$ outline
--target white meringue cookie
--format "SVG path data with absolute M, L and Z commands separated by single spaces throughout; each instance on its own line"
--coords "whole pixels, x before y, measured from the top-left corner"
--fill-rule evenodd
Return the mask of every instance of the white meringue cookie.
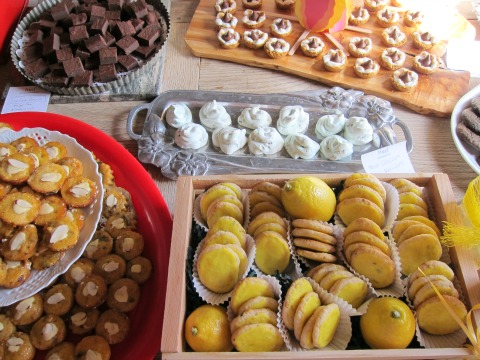
M 324 115 L 319 118 L 316 125 L 315 130 L 316 137 L 321 140 L 330 135 L 334 135 L 340 133 L 343 129 L 345 125 L 346 119 L 343 114 L 344 113 L 339 112 L 339 113 Z
M 201 107 L 199 114 L 201 124 L 209 130 L 213 130 L 217 128 L 231 125 L 231 119 L 230 115 L 226 111 L 225 107 L 217 103 L 215 99 L 214 101 L 208 102 Z
M 303 107 L 298 105 L 288 106 L 283 107 L 280 111 L 279 117 L 277 121 L 277 128 L 279 132 L 283 135 L 292 135 L 297 133 L 301 133 L 305 132 L 308 127 L 309 121 L 309 114 L 304 111 Z
M 363 117 L 350 117 L 346 122 L 344 130 L 344 135 L 345 139 L 349 141 L 354 145 L 363 145 L 369 143 L 373 138 L 373 129 L 367 119 Z
M 304 159 L 310 159 L 314 157 L 320 148 L 320 145 L 311 139 L 307 136 L 302 134 L 293 134 L 295 135 L 290 135 L 285 139 L 285 143 L 284 145 L 286 150 L 291 157 L 295 159 L 301 158 Z
M 181 103 L 177 103 L 170 105 L 166 112 L 166 120 L 168 124 L 172 127 L 176 128 L 180 128 L 184 124 L 192 122 L 192 114 L 189 108 L 185 104 Z
M 208 143 L 208 135 L 206 129 L 201 125 L 192 122 L 185 124 L 175 132 L 175 143 L 183 149 L 198 149 L 204 146 Z
M 239 129 L 229 126 L 221 128 L 215 129 L 212 135 L 212 139 L 213 145 L 220 148 L 223 153 L 227 154 L 231 154 L 243 147 L 247 143 L 246 130 L 244 129 Z
M 255 106 L 250 108 L 244 108 L 239 116 L 237 120 L 238 124 L 244 127 L 251 129 L 255 129 L 259 127 L 269 127 L 272 123 L 272 119 L 269 113 L 265 110 L 261 110 L 259 106 Z
M 272 127 L 259 127 L 253 131 L 249 136 L 248 140 L 248 144 L 250 152 L 255 155 L 267 155 L 274 154 L 278 152 L 282 149 L 284 145 L 284 141 L 282 137 L 276 129 Z
M 320 144 L 320 152 L 326 159 L 331 160 L 339 160 L 345 158 L 353 153 L 353 145 L 349 141 L 338 135 L 330 135 L 325 138 Z

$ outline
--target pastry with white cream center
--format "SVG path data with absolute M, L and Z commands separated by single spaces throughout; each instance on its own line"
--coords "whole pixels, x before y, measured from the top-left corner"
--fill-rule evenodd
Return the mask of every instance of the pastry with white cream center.
M 403 66 L 404 62 L 405 62 L 406 56 L 404 52 L 394 47 L 391 47 L 384 49 L 380 57 L 380 64 L 388 70 L 395 70 Z
M 422 52 L 414 57 L 414 61 L 413 62 L 414 68 L 417 72 L 428 75 L 433 73 L 437 68 L 439 66 L 439 62 L 437 57 L 433 54 L 431 54 L 426 51 L 422 51 Z
M 315 133 L 318 139 L 321 140 L 331 135 L 339 134 L 343 129 L 345 125 L 346 119 L 343 113 L 339 112 L 338 113 L 325 115 L 321 116 L 318 120 L 315 129 Z
M 225 107 L 213 100 L 214 101 L 208 102 L 201 107 L 199 114 L 201 124 L 208 130 L 212 131 L 217 128 L 231 125 L 232 121 L 230 116 L 226 110 Z
M 221 28 L 218 32 L 217 37 L 219 41 L 221 46 L 226 49 L 232 49 L 238 47 L 240 43 L 240 36 L 238 32 L 231 28 Z
M 325 44 L 323 42 L 319 37 L 315 36 L 312 36 L 302 41 L 300 46 L 303 53 L 307 56 L 311 57 L 315 57 L 319 55 L 323 52 L 325 48 Z
M 217 13 L 222 11 L 223 12 L 229 12 L 233 14 L 236 10 L 237 9 L 237 5 L 235 0 L 217 0 L 215 4 L 215 9 L 217 12 Z
M 296 105 L 291 106 L 286 106 L 281 109 L 279 115 L 277 122 L 277 128 L 281 135 L 290 135 L 299 133 L 303 133 L 307 130 L 309 122 L 309 114 L 305 112 L 302 106 Z
M 434 46 L 439 42 L 439 40 L 435 35 L 428 31 L 424 31 L 420 30 L 413 33 L 413 42 L 416 47 L 423 50 L 427 50 L 432 48 Z
M 377 21 L 380 26 L 384 27 L 388 27 L 398 22 L 400 18 L 399 14 L 398 13 L 387 8 L 385 8 L 377 12 Z
M 243 24 L 248 28 L 254 29 L 262 26 L 266 19 L 266 16 L 264 11 L 260 11 L 249 9 L 248 9 L 244 11 L 244 15 L 242 19 Z
M 204 146 L 208 143 L 208 136 L 207 132 L 204 127 L 198 124 L 194 123 L 187 123 L 177 130 L 175 134 L 175 143 L 183 149 L 192 149 L 196 150 Z
M 349 156 L 353 153 L 353 145 L 349 141 L 342 137 L 338 135 L 331 135 L 322 140 L 320 144 L 320 152 L 324 158 L 334 161 L 343 159 Z
M 284 145 L 286 150 L 291 157 L 295 159 L 301 158 L 302 159 L 309 159 L 313 158 L 320 149 L 320 145 L 316 142 L 311 139 L 307 136 L 302 134 L 293 134 L 295 135 L 290 135 L 285 139 L 285 143 Z
M 276 59 L 285 56 L 289 52 L 290 48 L 290 44 L 286 41 L 282 39 L 273 37 L 267 40 L 264 47 L 265 51 L 269 57 Z
M 366 37 L 352 37 L 349 42 L 348 49 L 351 55 L 355 57 L 363 57 L 369 54 L 372 50 L 372 42 L 370 38 Z
M 263 110 L 258 106 L 254 106 L 252 107 L 244 108 L 241 113 L 237 120 L 238 124 L 246 128 L 253 129 L 260 127 L 269 127 L 272 123 L 272 119 L 270 115 L 267 111 Z
M 250 134 L 248 138 L 248 146 L 251 153 L 255 155 L 269 155 L 274 154 L 282 150 L 284 144 L 284 140 L 280 134 L 275 128 L 271 127 L 259 127 Z
M 373 137 L 373 129 L 367 119 L 363 117 L 350 117 L 346 122 L 344 131 L 344 135 L 345 139 L 349 141 L 354 145 L 364 145 L 372 141 Z
M 272 22 L 271 27 L 271 31 L 274 36 L 283 37 L 285 37 L 291 34 L 293 28 L 291 23 L 290 20 L 282 18 L 277 18 Z
M 237 25 L 238 21 L 238 19 L 233 15 L 229 12 L 220 12 L 216 14 L 215 24 L 217 25 L 218 29 L 225 28 L 230 28 L 235 29 Z
M 323 63 L 326 70 L 334 72 L 338 72 L 342 70 L 346 67 L 346 62 L 347 58 L 345 54 L 342 50 L 330 49 L 323 57 Z
M 368 10 L 363 7 L 355 7 L 351 14 L 349 18 L 349 24 L 357 26 L 360 25 L 364 24 L 368 21 L 370 16 Z
M 243 35 L 243 41 L 246 47 L 253 49 L 258 49 L 264 46 L 266 42 L 268 39 L 268 34 L 258 29 L 255 29 L 251 30 L 246 30 Z
M 214 146 L 220 148 L 220 150 L 226 154 L 231 154 L 240 149 L 247 143 L 246 130 L 244 129 L 239 129 L 229 126 L 215 129 L 212 135 L 212 141 Z
M 411 70 L 404 68 L 400 68 L 392 73 L 391 79 L 393 87 L 400 91 L 411 91 L 417 86 L 418 82 L 418 74 Z
M 402 32 L 398 26 L 392 26 L 390 27 L 385 29 L 382 33 L 382 38 L 385 45 L 393 47 L 400 47 L 405 44 L 407 40 L 407 36 Z
M 422 12 L 418 11 L 416 11 L 408 10 L 405 15 L 404 18 L 404 23 L 406 26 L 413 27 L 418 27 L 423 21 L 424 16 Z
M 363 57 L 357 59 L 354 66 L 354 70 L 355 74 L 361 78 L 370 78 L 376 75 L 379 71 L 380 67 L 378 63 L 371 59 L 367 57 Z

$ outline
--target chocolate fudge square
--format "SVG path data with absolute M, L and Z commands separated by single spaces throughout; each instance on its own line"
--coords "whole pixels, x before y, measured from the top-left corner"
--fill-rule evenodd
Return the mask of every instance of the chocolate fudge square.
M 98 18 L 105 18 L 105 15 L 106 9 L 102 6 L 96 4 L 92 4 L 90 8 L 90 21 L 93 21 Z
M 132 70 L 138 67 L 139 66 L 138 62 L 133 56 L 129 55 L 122 55 L 118 56 L 118 62 L 127 70 Z
M 144 46 L 152 46 L 159 37 L 160 35 L 160 27 L 157 25 L 147 25 L 143 30 L 138 33 L 137 37 L 140 43 Z
M 55 51 L 56 53 L 56 58 L 59 63 L 60 63 L 66 60 L 72 59 L 73 57 L 72 49 L 69 47 L 67 48 L 60 49 Z
M 108 20 L 104 18 L 98 18 L 94 20 L 90 28 L 90 32 L 93 34 L 98 34 L 105 35 L 106 32 L 108 28 Z
M 63 67 L 65 72 L 68 77 L 74 77 L 84 72 L 85 71 L 81 59 L 78 57 L 74 57 L 74 58 L 67 60 L 63 62 Z
M 98 81 L 103 82 L 108 82 L 116 80 L 117 76 L 116 69 L 114 64 L 108 64 L 106 65 L 101 65 L 99 66 L 98 75 Z
M 75 26 L 86 24 L 87 22 L 88 17 L 86 13 L 82 13 L 78 14 L 71 14 L 70 16 L 72 21 L 72 25 Z
M 54 53 L 55 51 L 60 49 L 60 37 L 58 34 L 52 33 L 51 35 L 44 39 L 43 44 L 43 55 L 45 56 Z
M 131 21 L 121 21 L 116 23 L 116 31 L 115 33 L 118 38 L 120 38 L 131 35 L 135 35 L 136 31 Z
M 122 10 L 124 2 L 124 0 L 108 0 L 108 9 L 111 10 Z
M 69 17 L 70 12 L 65 2 L 61 2 L 50 9 L 51 13 L 53 19 L 58 22 L 59 21 L 65 19 Z
M 116 42 L 116 38 L 110 33 L 107 31 L 104 36 L 104 39 L 108 47 L 112 45 Z
M 89 87 L 93 85 L 93 71 L 87 70 L 82 73 L 78 75 L 73 78 L 70 84 L 70 86 L 75 87 L 84 87 L 88 86 Z
M 35 44 L 42 44 L 43 42 L 43 40 L 44 34 L 42 30 L 39 29 L 34 31 L 29 35 L 28 43 L 27 41 L 26 47 L 31 46 Z
M 105 14 L 105 18 L 108 20 L 115 20 L 120 21 L 121 19 L 121 11 L 119 10 L 107 10 Z
M 50 86 L 60 87 L 64 87 L 68 86 L 69 80 L 69 78 L 64 76 L 57 76 L 53 74 L 51 74 L 47 81 Z
M 77 44 L 89 38 L 89 35 L 87 29 L 85 25 L 80 25 L 69 28 L 70 39 L 72 43 L 73 44 Z
M 143 29 L 144 21 L 140 19 L 133 19 L 131 22 L 134 27 L 136 32 L 138 33 L 139 31 Z
M 147 6 L 143 1 L 139 0 L 138 1 L 132 2 L 127 6 L 127 10 L 130 14 L 131 16 L 139 19 L 143 18 L 148 15 L 148 10 Z
M 137 40 L 134 38 L 130 36 L 126 36 L 119 40 L 116 44 L 124 53 L 128 55 L 138 48 L 140 46 Z
M 106 47 L 107 45 L 104 38 L 99 34 L 98 34 L 91 37 L 84 41 L 84 43 L 86 47 L 90 53 L 93 53 L 100 50 L 102 48 Z
M 134 53 L 139 55 L 141 58 L 146 59 L 156 50 L 156 46 L 154 45 L 150 46 L 141 46 L 134 51 Z
M 25 65 L 25 72 L 30 76 L 33 78 L 39 78 L 44 76 L 49 70 L 48 64 L 41 58 L 40 58 L 36 60 L 35 61 Z
M 105 47 L 107 48 L 100 49 L 99 52 L 100 64 L 102 65 L 111 64 L 115 64 L 117 61 L 117 48 L 115 47 Z

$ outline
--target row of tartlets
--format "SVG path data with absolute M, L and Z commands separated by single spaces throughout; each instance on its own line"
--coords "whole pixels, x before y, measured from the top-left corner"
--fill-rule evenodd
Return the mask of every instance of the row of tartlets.
M 310 123 L 310 115 L 299 105 L 286 106 L 280 109 L 275 128 L 271 115 L 266 111 L 257 106 L 247 107 L 243 109 L 237 120 L 238 127 L 233 127 L 231 117 L 223 105 L 214 100 L 204 104 L 199 111 L 199 117 L 200 123 L 193 122 L 192 112 L 185 103 L 176 103 L 169 106 L 165 113 L 165 120 L 169 126 L 176 129 L 174 139 L 176 145 L 183 149 L 197 150 L 207 145 L 209 141 L 209 136 L 208 132 L 212 132 L 211 139 L 213 146 L 226 154 L 232 154 L 247 145 L 250 153 L 254 155 L 272 155 L 280 152 L 284 148 L 292 158 L 312 159 L 320 152 L 321 157 L 330 160 L 341 160 L 353 154 L 355 145 L 364 145 L 375 142 L 373 129 L 367 118 L 357 116 L 346 118 L 343 113 L 339 112 L 323 115 L 317 120 L 315 128 L 315 136 L 321 142 L 318 143 L 309 136 L 305 135 Z

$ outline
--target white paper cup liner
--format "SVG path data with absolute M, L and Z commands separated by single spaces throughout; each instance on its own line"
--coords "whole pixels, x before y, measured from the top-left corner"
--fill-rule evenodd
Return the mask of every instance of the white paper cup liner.
M 232 291 L 225 293 L 216 293 L 210 290 L 203 285 L 200 280 L 197 268 L 197 263 L 199 255 L 203 245 L 204 240 L 202 240 L 197 247 L 195 251 L 193 269 L 193 279 L 192 281 L 195 289 L 202 299 L 208 303 L 214 305 L 218 305 L 223 303 L 228 300 L 231 296 Z M 255 244 L 253 239 L 247 234 L 246 241 L 246 252 L 248 261 L 248 265 L 246 270 L 242 276 L 242 279 L 246 277 L 253 264 L 255 256 Z
M 333 303 L 336 303 L 340 309 L 340 320 L 334 336 L 331 342 L 324 348 L 320 349 L 316 348 L 311 350 L 321 351 L 334 350 L 345 350 L 347 347 L 352 335 L 352 326 L 349 313 L 351 312 L 351 306 L 343 300 L 327 292 L 323 289 L 312 279 L 306 278 L 312 286 L 314 291 L 318 294 L 322 305 Z M 288 330 L 282 321 L 280 327 L 281 332 L 287 347 L 291 351 L 299 352 L 300 351 L 309 351 L 302 348 L 299 341 L 295 337 L 292 331 Z

